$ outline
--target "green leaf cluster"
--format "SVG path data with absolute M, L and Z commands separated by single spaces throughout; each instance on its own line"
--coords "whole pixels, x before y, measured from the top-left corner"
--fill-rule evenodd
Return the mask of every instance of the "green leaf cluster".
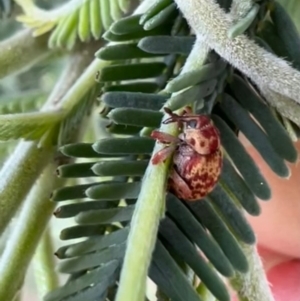
M 97 78 L 103 86 L 99 100 L 104 107 L 101 114 L 108 122 L 106 129 L 109 136 L 92 143 L 82 143 L 68 144 L 61 147 L 62 154 L 69 157 L 95 159 L 89 162 L 67 164 L 58 168 L 58 176 L 68 178 L 92 178 L 87 184 L 68 186 L 55 191 L 51 197 L 54 202 L 74 201 L 70 204 L 60 206 L 54 211 L 57 218 L 74 218 L 76 224 L 61 231 L 60 239 L 85 238 L 81 242 L 61 247 L 55 254 L 61 259 L 58 267 L 59 271 L 69 276 L 67 283 L 46 296 L 44 300 L 113 300 L 122 284 L 119 279 L 124 257 L 127 251 L 127 239 L 137 225 L 130 222 L 137 209 L 136 201 L 143 185 L 147 185 L 147 177 L 143 180 L 155 143 L 149 136 L 151 130 L 159 127 L 163 116 L 161 108 L 165 106 L 176 110 L 190 104 L 196 114 L 209 114 L 219 130 L 224 154 L 224 163 L 219 183 L 205 199 L 194 202 L 186 202 L 167 192 L 165 216 L 160 223 L 148 275 L 168 300 L 202 300 L 200 285 L 205 286 L 216 300 L 229 301 L 230 297 L 223 278 L 232 278 L 238 273 L 247 273 L 249 265 L 241 246 L 255 244 L 255 236 L 244 215 L 245 211 L 254 216 L 261 214 L 258 199 L 265 202 L 271 198 L 271 190 L 265 177 L 238 138 L 239 133 L 243 133 L 260 154 L 274 173 L 283 178 L 289 177 L 289 169 L 286 162 L 296 163 L 297 153 L 280 115 L 270 108 L 252 83 L 215 53 L 211 50 L 203 67 L 183 74 L 179 72 L 192 48 L 195 38 L 191 33 L 185 19 L 170 0 L 159 0 L 145 14 L 126 17 L 114 23 L 104 35 L 106 40 L 118 43 L 101 48 L 96 54 L 99 59 L 113 61 L 112 65 L 102 69 Z M 269 10 L 275 24 L 279 24 L 271 7 L 254 17 L 248 32 L 254 40 L 268 21 Z M 276 46 L 260 35 L 272 52 Z M 139 249 L 135 248 L 137 264 L 144 264 L 139 258 Z M 142 285 L 146 279 L 136 279 L 137 286 Z M 290 51 L 288 58 L 294 61 L 295 55 Z
M 57 218 L 74 220 L 76 224 L 61 231 L 60 239 L 68 241 L 77 238 L 77 243 L 69 242 L 55 252 L 60 261 L 58 270 L 68 276 L 67 283 L 46 295 L 45 300 L 122 300 L 127 297 L 132 301 L 142 300 L 145 294 L 146 274 L 156 285 L 158 300 L 230 300 L 227 286 L 230 282 L 235 289 L 244 286 L 243 280 L 255 273 L 247 252 L 255 243 L 255 236 L 245 217 L 245 212 L 256 217 L 260 212 L 260 202 L 269 200 L 272 194 L 269 184 L 238 138 L 241 133 L 250 141 L 273 172 L 280 177 L 288 178 L 290 173 L 287 163 L 296 163 L 297 153 L 292 142 L 298 139 L 300 130 L 294 123 L 269 106 L 253 83 L 213 51 L 209 51 L 203 62 L 201 55 L 195 57 L 192 51 L 196 38 L 172 0 L 158 0 L 142 15 L 140 8 L 131 16 L 120 19 L 129 8 L 130 0 L 75 0 L 53 9 L 61 0 L 45 3 L 41 1 L 17 0 L 25 15 L 18 16 L 17 20 L 32 28 L 34 36 L 45 35 L 35 39 L 29 29 L 25 30 L 0 43 L 3 77 L 18 72 L 3 80 L 0 87 L 0 138 L 0 157 L 12 153 L 1 172 L 3 178 L 1 222 L 3 230 L 19 209 L 26 223 L 19 219 L 13 230 L 14 242 L 4 249 L 0 264 L 2 273 L 0 294 L 10 299 L 15 295 L 53 208 L 58 205 L 54 213 Z M 148 136 L 157 127 L 177 136 L 176 126 L 161 125 L 165 107 L 181 112 L 186 105 L 190 105 L 196 114 L 208 114 L 220 131 L 224 159 L 221 177 L 214 190 L 205 199 L 191 203 L 179 199 L 166 190 L 167 174 L 171 160 L 155 166 L 151 164 L 151 157 L 161 146 Z M 237 21 L 227 33 L 232 40 L 243 33 L 269 51 L 289 60 L 294 67 L 299 69 L 299 35 L 294 24 L 282 6 L 273 0 L 257 1 L 245 16 Z M 0 15 L 4 17 L 21 9 L 9 0 L 2 0 L 0 4 Z M 16 31 L 18 23 L 2 20 L 1 40 Z M 63 60 L 56 60 L 56 53 L 52 48 L 66 48 L 72 51 L 60 51 L 58 56 L 70 56 L 68 67 L 63 64 Z M 61 78 L 46 101 L 46 94 L 59 72 L 63 71 Z M 57 281 L 43 282 L 42 294 L 54 288 Z M 93 62 L 91 57 L 104 41 L 97 41 L 105 30 L 104 37 L 109 43 L 97 51 Z M 229 12 L 231 1 L 218 0 L 223 9 Z M 22 272 L 15 279 L 13 266 L 18 266 Z M 44 78 L 45 68 L 51 69 L 51 78 Z M 48 262 L 50 279 L 56 274 Z M 52 202 L 48 202 L 49 191 L 54 189 Z M 45 257 L 50 258 L 52 254 L 49 247 Z M 46 175 L 34 186 L 40 174 Z M 22 141 L 17 145 L 17 138 L 35 141 Z M 54 154 L 59 146 L 61 154 Z
M 38 7 L 30 0 L 22 4 L 21 0 L 19 4 L 23 7 L 24 14 L 17 17 L 17 20 L 34 29 L 33 35 L 38 36 L 44 34 L 52 30 L 48 44 L 50 48 L 61 48 L 69 50 L 73 49 L 77 41 L 85 42 L 89 42 L 92 40 L 99 40 L 103 32 L 108 29 L 113 22 L 121 18 L 124 13 L 127 13 L 130 5 L 130 0 L 112 0 L 108 1 L 98 0 L 89 0 L 79 1 L 73 0 L 58 7 L 51 10 L 44 10 Z

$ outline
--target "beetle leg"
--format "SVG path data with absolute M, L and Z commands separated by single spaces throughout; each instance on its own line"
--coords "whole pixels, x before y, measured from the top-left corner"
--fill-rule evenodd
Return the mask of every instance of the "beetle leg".
M 164 110 L 169 116 L 170 114 L 170 117 L 163 121 L 163 124 L 167 124 L 171 123 L 176 122 L 178 123 L 178 127 L 181 128 L 182 128 L 183 125 L 180 119 L 181 117 L 181 116 L 172 112 L 169 108 L 165 107 Z
M 151 137 L 158 140 L 159 142 L 164 143 L 178 143 L 181 141 L 178 138 L 167 133 L 162 132 L 155 130 L 151 132 Z
M 182 128 L 183 123 L 194 119 L 198 119 L 199 116 L 197 115 L 193 115 L 192 110 L 193 109 L 189 106 L 186 106 L 181 116 L 177 114 L 172 112 L 169 108 L 165 107 L 164 106 L 164 110 L 170 117 L 163 121 L 163 124 L 167 124 L 175 122 L 177 122 L 179 127 Z
M 159 164 L 160 163 L 166 160 L 175 150 L 177 146 L 178 145 L 174 144 L 165 147 L 156 153 L 153 157 L 151 161 L 153 165 Z
M 192 196 L 192 191 L 184 180 L 177 172 L 175 169 L 173 169 L 170 174 L 170 179 L 172 183 L 171 182 L 170 188 L 175 190 L 176 191 L 176 195 L 178 195 L 178 197 L 183 199 L 188 198 L 191 194 Z M 176 187 L 176 189 L 173 188 Z

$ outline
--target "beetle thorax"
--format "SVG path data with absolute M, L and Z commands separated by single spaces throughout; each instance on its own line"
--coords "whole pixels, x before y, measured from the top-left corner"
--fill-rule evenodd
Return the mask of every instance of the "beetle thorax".
M 196 152 L 202 155 L 206 155 L 211 154 L 218 150 L 220 146 L 220 142 L 218 133 L 216 129 L 213 125 L 212 125 L 202 129 L 185 129 L 184 133 L 180 134 L 180 138 L 193 148 Z

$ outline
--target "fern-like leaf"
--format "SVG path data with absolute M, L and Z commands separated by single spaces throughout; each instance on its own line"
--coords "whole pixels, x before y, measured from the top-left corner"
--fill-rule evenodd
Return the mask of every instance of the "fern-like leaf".
M 107 30 L 112 23 L 120 18 L 124 12 L 127 12 L 127 5 L 121 1 L 83 0 L 80 1 L 72 0 L 58 8 L 49 11 L 43 10 L 37 7 L 30 0 L 30 6 L 27 2 L 24 4 L 20 1 L 21 4 L 24 11 L 24 14 L 17 17 L 17 20 L 21 22 L 28 27 L 33 28 L 33 35 L 38 36 L 50 31 L 52 31 L 49 41 L 49 46 L 52 48 L 61 48 L 72 49 L 74 46 L 77 40 L 87 42 L 93 39 L 98 40 L 103 32 L 103 31 Z
M 146 280 L 140 271 L 149 269 L 148 275 L 166 297 L 175 300 L 201 300 L 195 284 L 187 277 L 187 271 L 205 286 L 216 299 L 226 301 L 230 299 L 225 283 L 218 273 L 228 278 L 238 273 L 247 273 L 250 267 L 242 246 L 255 244 L 255 236 L 244 215 L 244 210 L 253 215 L 259 215 L 260 209 L 256 196 L 263 200 L 271 199 L 271 190 L 264 176 L 237 137 L 239 130 L 246 135 L 275 173 L 284 178 L 289 174 L 285 161 L 295 162 L 297 156 L 294 146 L 282 125 L 264 100 L 245 78 L 213 52 L 209 54 L 202 68 L 178 76 L 178 71 L 186 60 L 193 38 L 185 21 L 169 0 L 160 0 L 144 15 L 126 17 L 112 26 L 104 37 L 113 41 L 128 41 L 128 43 L 111 45 L 97 52 L 98 58 L 115 60 L 116 64 L 105 68 L 97 78 L 104 84 L 100 100 L 105 107 L 101 114 L 109 123 L 107 130 L 110 137 L 101 139 L 92 144 L 71 144 L 63 146 L 61 150 L 64 155 L 79 158 L 95 158 L 92 162 L 66 165 L 59 168 L 59 176 L 64 177 L 101 177 L 99 182 L 65 187 L 53 193 L 52 201 L 60 202 L 85 198 L 84 202 L 59 206 L 55 213 L 58 218 L 75 217 L 76 225 L 62 230 L 61 239 L 86 238 L 84 242 L 64 246 L 57 251 L 58 257 L 62 259 L 59 270 L 71 276 L 69 282 L 47 296 L 46 300 L 77 300 L 83 296 L 88 300 L 104 300 L 111 286 L 120 301 L 120 290 L 127 292 L 137 300 L 139 296 L 143 297 Z M 141 206 L 138 200 L 141 190 L 156 198 L 157 191 L 146 190 L 149 181 L 156 182 L 151 177 L 150 155 L 153 151 L 154 141 L 148 137 L 153 128 L 158 127 L 162 118 L 161 107 L 166 106 L 178 109 L 191 104 L 196 114 L 209 114 L 220 131 L 222 146 L 225 151 L 224 165 L 219 183 L 205 199 L 194 202 L 186 202 L 169 193 L 166 194 L 166 209 L 156 234 L 154 225 L 149 225 L 149 221 L 156 220 L 160 212 L 159 202 L 154 202 L 156 207 L 146 212 L 142 221 L 135 217 Z M 134 234 L 151 233 L 152 237 L 140 237 L 140 245 L 129 245 Z M 138 252 L 146 246 L 153 246 L 154 250 L 151 259 Z M 135 287 L 125 287 L 124 276 L 135 280 Z M 122 261 L 130 256 L 136 260 L 129 268 Z M 287 142 L 283 145 L 278 144 L 277 133 Z M 107 275 L 94 276 L 102 269 L 107 269 Z M 258 13 L 254 19 L 254 24 L 261 17 Z M 189 41 L 184 47 L 180 44 Z M 242 99 L 243 94 L 249 101 Z

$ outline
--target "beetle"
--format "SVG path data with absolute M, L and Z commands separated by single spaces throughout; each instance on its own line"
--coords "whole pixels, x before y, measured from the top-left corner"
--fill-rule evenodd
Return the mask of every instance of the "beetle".
M 223 157 L 221 148 L 220 135 L 218 130 L 214 125 L 211 119 L 205 115 L 194 115 L 188 106 L 181 115 L 173 113 L 170 109 L 165 107 L 164 110 L 170 117 L 163 121 L 163 124 L 167 124 L 177 122 L 179 127 L 182 132 L 176 137 L 166 133 L 155 130 L 151 133 L 151 137 L 162 143 L 167 145 L 156 153 L 152 159 L 152 164 L 158 164 L 164 161 L 174 152 L 171 171 L 170 172 L 168 182 L 168 190 L 173 193 L 179 198 L 188 201 L 195 201 L 204 197 L 213 190 L 218 181 L 221 173 L 223 162 Z

